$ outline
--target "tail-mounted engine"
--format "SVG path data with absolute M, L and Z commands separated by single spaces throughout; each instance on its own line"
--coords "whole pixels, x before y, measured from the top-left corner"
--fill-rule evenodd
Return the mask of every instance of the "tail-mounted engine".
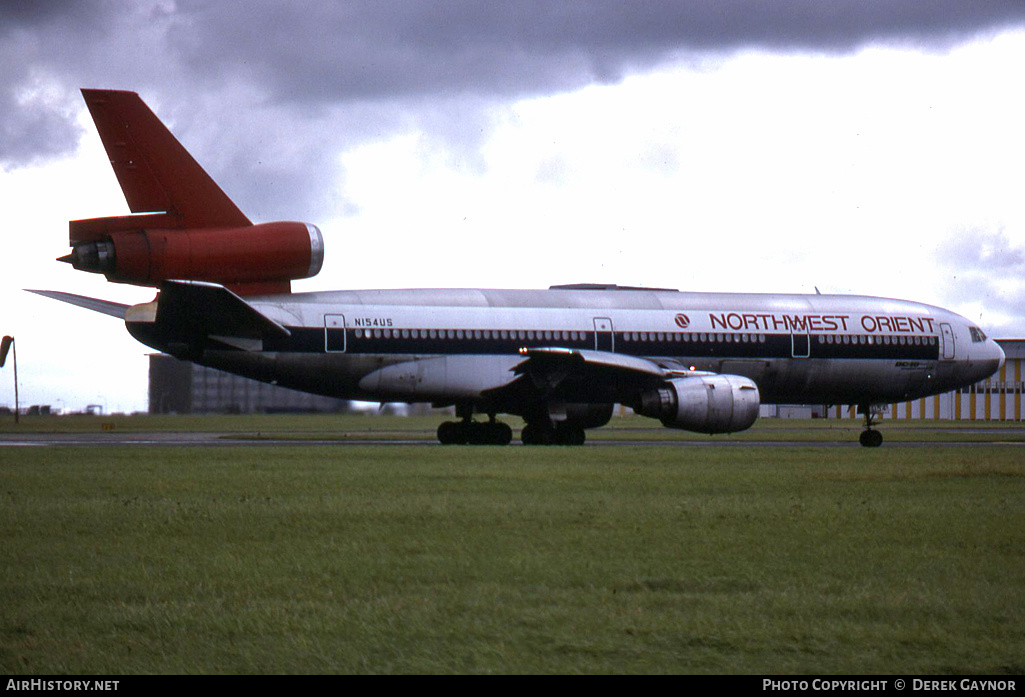
M 295 222 L 278 222 L 234 228 L 190 229 L 159 227 L 169 216 L 162 214 L 143 215 L 72 221 L 70 225 L 72 252 L 59 260 L 71 263 L 75 269 L 104 274 L 109 281 L 154 287 L 166 280 L 196 280 L 218 283 L 240 291 L 244 294 L 279 292 L 288 292 L 290 281 L 315 276 L 320 270 L 323 262 L 324 246 L 321 232 L 315 225 Z
M 281 222 L 253 225 L 134 91 L 85 89 L 81 91 L 132 215 L 71 221 L 69 226 L 71 253 L 60 259 L 80 270 L 104 274 L 109 281 L 155 287 L 169 280 L 204 281 L 223 285 L 240 295 L 289 293 L 291 281 L 316 275 L 322 266 L 324 245 L 321 233 L 315 226 L 297 222 Z
M 708 375 L 687 377 L 669 380 L 661 387 L 643 393 L 635 410 L 642 415 L 658 419 L 667 427 L 710 434 L 735 432 L 747 429 L 758 419 L 760 396 L 756 384 L 748 378 L 735 375 Z

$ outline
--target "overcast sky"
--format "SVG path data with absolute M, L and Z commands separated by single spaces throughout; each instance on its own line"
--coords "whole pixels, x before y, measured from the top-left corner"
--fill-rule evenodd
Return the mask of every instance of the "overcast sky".
M 586 281 L 721 291 L 836 292 L 905 297 L 948 307 L 973 318 L 994 336 L 1025 336 L 1025 105 L 1018 76 L 1025 61 L 1025 3 L 1016 1 L 722 0 L 715 2 L 328 2 L 0 1 L 0 209 L 5 215 L 0 263 L 0 333 L 17 336 L 22 404 L 49 403 L 73 411 L 95 402 L 110 410 L 146 409 L 146 353 L 118 320 L 21 292 L 22 287 L 61 290 L 126 302 L 148 301 L 153 291 L 119 286 L 53 261 L 67 252 L 67 220 L 128 212 L 77 89 L 83 86 L 136 90 L 253 221 L 296 219 L 318 223 L 326 238 L 326 262 L 320 277 L 293 284 L 296 291 L 343 288 L 469 286 L 536 287 Z M 14 405 L 10 367 L 0 372 L 0 404 Z

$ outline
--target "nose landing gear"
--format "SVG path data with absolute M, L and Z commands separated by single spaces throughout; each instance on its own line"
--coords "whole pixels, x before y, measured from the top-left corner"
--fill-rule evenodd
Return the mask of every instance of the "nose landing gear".
M 877 430 L 872 430 L 876 423 L 876 419 L 871 407 L 867 405 L 861 407 L 865 418 L 865 430 L 860 434 L 859 439 L 860 444 L 864 447 L 879 447 L 883 441 L 883 434 Z

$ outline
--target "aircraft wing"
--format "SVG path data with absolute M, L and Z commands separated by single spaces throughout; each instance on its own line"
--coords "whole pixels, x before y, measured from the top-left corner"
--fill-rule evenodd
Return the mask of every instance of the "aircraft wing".
M 553 347 L 526 349 L 521 353 L 527 358 L 515 367 L 514 372 L 518 374 L 550 374 L 568 371 L 579 374 L 587 374 L 594 377 L 613 376 L 618 378 L 645 381 L 652 379 L 657 382 L 664 379 L 666 372 L 664 368 L 649 360 L 632 356 L 602 351 Z
M 568 401 L 579 399 L 583 401 L 598 400 L 619 401 L 622 396 L 634 394 L 637 390 L 660 385 L 667 379 L 697 373 L 663 365 L 647 359 L 603 351 L 548 347 L 523 349 L 524 360 L 513 367 L 515 378 L 505 385 L 489 390 L 485 394 L 496 401 L 542 399 L 557 395 Z

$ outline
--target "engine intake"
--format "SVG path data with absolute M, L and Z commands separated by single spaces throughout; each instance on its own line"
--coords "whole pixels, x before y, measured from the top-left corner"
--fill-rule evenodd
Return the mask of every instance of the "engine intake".
M 735 375 L 711 375 L 707 376 L 693 376 L 669 380 L 661 387 L 643 393 L 635 410 L 642 415 L 659 419 L 666 427 L 710 434 L 742 431 L 752 426 L 759 416 L 760 395 L 756 384 L 748 378 Z

